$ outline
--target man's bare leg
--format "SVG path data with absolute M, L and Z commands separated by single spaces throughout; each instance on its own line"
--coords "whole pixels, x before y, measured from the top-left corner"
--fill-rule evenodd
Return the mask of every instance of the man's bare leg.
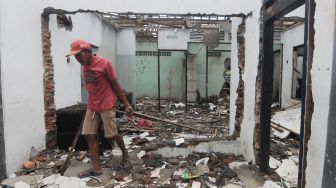
M 89 147 L 89 150 L 91 154 L 93 168 L 92 168 L 94 172 L 101 172 L 102 170 L 102 168 L 100 162 L 99 149 L 98 145 L 97 136 L 95 135 L 87 135 L 85 136 Z
M 121 135 L 119 134 L 112 137 L 112 139 L 116 142 L 118 146 L 121 150 L 122 151 L 123 161 L 126 162 L 128 160 L 129 156 L 127 150 L 125 146 L 124 141 Z

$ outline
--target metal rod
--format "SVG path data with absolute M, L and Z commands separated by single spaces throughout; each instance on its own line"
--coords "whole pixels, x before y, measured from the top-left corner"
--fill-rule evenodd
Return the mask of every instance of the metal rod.
M 303 187 L 305 180 L 305 168 L 304 161 L 306 157 L 305 148 L 306 143 L 305 142 L 307 138 L 306 129 L 306 118 L 309 119 L 309 115 L 306 117 L 306 108 L 312 105 L 310 101 L 312 101 L 311 90 L 311 77 L 308 71 L 310 70 L 311 64 L 310 58 L 312 55 L 311 53 L 310 55 L 311 47 L 310 43 L 314 41 L 310 41 L 309 36 L 314 26 L 313 25 L 312 20 L 314 16 L 314 13 L 310 12 L 311 8 L 311 1 L 307 0 L 305 4 L 305 14 L 304 37 L 304 52 L 302 72 L 302 78 L 301 101 L 302 102 L 301 109 L 301 114 L 300 137 L 299 158 L 298 181 L 298 186 L 299 188 Z M 307 114 L 310 114 L 308 109 Z
M 206 83 L 206 92 L 205 90 L 206 96 L 206 102 L 208 102 L 208 47 L 206 44 L 206 78 L 205 83 L 206 81 L 205 85 Z
M 299 7 L 305 3 L 305 0 L 287 0 L 285 1 L 276 1 L 276 3 L 272 4 L 268 7 L 265 8 L 273 7 L 270 10 L 274 11 L 269 14 L 265 11 L 264 18 L 263 16 L 264 22 L 273 21 L 282 17 Z
M 188 72 L 188 64 L 187 66 L 188 62 L 188 53 L 186 49 L 185 54 L 185 112 L 187 112 L 188 108 L 187 109 L 188 97 L 188 74 L 187 76 Z
M 130 112 L 121 111 L 117 110 L 117 112 L 130 115 L 134 115 L 134 116 L 150 120 L 155 121 L 163 122 L 169 124 L 178 126 L 202 132 L 206 131 L 203 129 L 196 128 L 193 126 L 184 125 L 177 123 L 175 123 L 171 121 L 162 119 L 152 116 L 146 115 L 141 113 L 135 112 L 130 113 Z
M 156 16 L 154 15 L 160 16 L 158 15 L 174 16 L 178 16 L 180 17 L 185 16 L 204 17 L 212 16 L 225 17 L 241 17 L 243 18 L 248 16 L 248 14 L 242 14 L 244 13 L 236 14 L 230 14 L 226 15 L 220 14 L 204 14 L 198 13 L 194 14 L 190 13 L 186 14 L 179 14 L 163 13 L 157 14 L 159 13 L 143 13 L 125 12 L 113 12 L 114 14 L 118 14 L 119 16 L 126 15 L 149 15 Z
M 160 49 L 158 49 L 158 56 L 157 54 L 158 62 L 158 70 L 157 68 L 158 72 L 158 110 L 160 113 Z
M 260 133 L 259 137 L 260 141 L 260 170 L 263 172 L 267 172 L 269 169 L 269 164 L 270 142 L 270 133 L 271 109 L 272 99 L 273 77 L 274 68 L 273 55 L 273 22 L 264 22 L 263 27 L 263 54 L 264 58 L 261 63 L 262 65 L 262 75 L 261 98 L 260 122 Z

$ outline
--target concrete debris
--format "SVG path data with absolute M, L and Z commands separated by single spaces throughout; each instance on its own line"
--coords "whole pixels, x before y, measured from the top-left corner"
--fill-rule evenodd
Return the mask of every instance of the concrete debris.
M 270 151 L 270 163 L 271 171 L 270 176 L 273 181 L 266 182 L 264 187 L 286 187 L 282 184 L 288 184 L 287 188 L 288 187 L 296 187 L 297 183 L 298 166 L 299 160 L 298 161 L 299 154 L 300 136 L 301 106 L 299 105 L 295 105 L 289 108 L 281 110 L 277 104 L 272 110 L 273 111 L 272 122 L 272 129 L 273 127 Z M 278 128 L 282 130 L 280 132 Z
M 229 105 L 228 100 L 219 99 L 215 97 L 211 97 L 206 101 L 193 104 L 188 104 L 188 112 L 184 112 L 185 103 L 174 100 L 161 100 L 161 112 L 157 112 L 157 100 L 148 97 L 146 98 L 139 98 L 135 110 L 137 112 L 186 126 L 186 127 L 176 125 L 163 122 L 153 122 L 148 120 L 125 115 L 118 117 L 118 124 L 120 132 L 124 134 L 124 141 L 130 157 L 126 163 L 122 163 L 122 158 L 120 149 L 116 147 L 111 150 L 103 151 L 100 159 L 102 163 L 103 171 L 103 175 L 95 178 L 85 178 L 81 179 L 73 177 L 79 172 L 88 168 L 91 157 L 90 152 L 79 151 L 75 151 L 64 177 L 57 173 L 59 169 L 68 155 L 67 151 L 61 150 L 45 150 L 37 153 L 31 160 L 33 164 L 34 168 L 23 168 L 17 171 L 16 175 L 20 177 L 30 174 L 35 175 L 39 174 L 40 179 L 34 180 L 35 183 L 45 187 L 70 187 L 74 188 L 78 187 L 141 187 L 145 185 L 152 187 L 226 187 L 241 186 L 241 180 L 237 175 L 233 168 L 244 164 L 253 167 L 241 156 L 230 153 L 206 152 L 191 152 L 170 157 L 161 155 L 158 150 L 168 148 L 177 148 L 182 149 L 212 142 L 216 142 L 223 137 L 228 135 Z M 21 181 L 33 185 L 30 183 L 19 179 L 14 183 Z M 193 127 L 193 130 L 187 127 Z M 203 131 L 199 133 L 198 129 Z
M 299 160 L 297 156 L 291 156 L 288 158 L 296 164 L 294 165 L 299 165 Z
M 283 186 L 281 186 L 281 183 L 277 182 L 270 181 L 266 181 L 262 187 L 259 188 L 283 188 Z
M 231 169 L 237 168 L 243 165 L 248 165 L 249 162 L 244 161 L 242 162 L 237 161 L 230 163 L 229 166 Z
M 178 146 L 184 143 L 184 138 L 179 138 L 174 140 L 176 145 L 177 146 Z
M 83 160 L 87 153 L 87 151 L 82 151 L 80 152 L 78 157 L 76 157 L 76 159 L 81 160 Z
M 243 186 L 236 184 L 230 184 L 232 183 L 226 185 L 222 188 L 243 188 Z
M 281 164 L 282 163 L 274 158 L 275 157 L 270 156 L 269 163 L 270 168 L 273 169 L 277 169 Z
M 103 175 L 96 178 L 86 178 L 80 179 L 72 176 L 68 177 L 56 173 L 46 177 L 40 176 L 40 179 L 34 181 L 35 183 L 45 187 L 85 187 L 92 186 L 99 187 L 108 185 L 110 187 L 128 187 L 132 185 L 152 185 L 152 187 L 169 186 L 180 187 L 193 186 L 202 187 L 210 185 L 214 187 L 225 184 L 233 179 L 238 183 L 237 175 L 229 168 L 228 164 L 223 164 L 227 157 L 233 159 L 232 154 L 214 153 L 194 153 L 184 157 L 178 157 L 172 158 L 164 157 L 154 152 L 146 152 L 142 158 L 138 158 L 137 154 L 143 150 L 134 150 L 130 155 L 129 165 L 125 164 L 123 168 L 120 167 L 121 156 L 114 156 L 109 160 L 114 162 L 114 164 L 108 161 L 102 165 L 105 169 Z M 86 164 L 75 157 L 72 160 L 70 165 L 65 174 L 69 174 L 70 171 L 76 172 L 76 168 L 79 169 L 79 164 Z M 244 159 L 240 156 L 234 156 L 235 159 L 240 161 Z M 48 150 L 49 155 L 57 155 Z M 86 157 L 89 157 L 90 153 L 86 153 Z M 56 149 L 55 153 L 61 152 Z M 76 154 L 80 155 L 81 151 Z M 102 159 L 106 156 L 104 155 Z
M 21 181 L 16 183 L 15 184 L 15 188 L 30 188 L 30 185 Z
M 196 181 L 193 181 L 192 186 L 192 188 L 200 188 L 201 187 L 201 183 Z
M 196 166 L 196 170 L 194 174 L 196 175 L 194 176 L 199 176 L 197 177 L 204 175 L 204 174 L 208 174 L 210 170 L 208 166 L 206 165 L 204 165 L 200 164 Z
M 301 105 L 298 105 L 290 109 L 288 109 L 284 111 L 279 111 L 274 114 L 271 119 L 272 122 L 277 125 L 282 127 L 295 134 L 300 135 L 301 114 Z
M 203 165 L 207 165 L 208 161 L 209 161 L 209 157 L 207 157 L 202 159 L 201 159 L 196 162 L 195 165 L 197 166 L 202 163 Z
M 257 174 L 250 169 L 248 165 L 239 165 L 241 166 L 235 167 L 233 169 L 234 171 L 238 176 L 241 181 L 244 182 L 245 185 L 248 185 L 249 188 L 258 188 L 264 184 L 264 182 L 263 177 Z
M 169 180 L 171 180 L 171 176 L 173 175 L 174 171 L 174 169 L 171 169 L 163 168 L 160 170 L 160 174 L 159 174 L 157 182 L 162 185 L 166 184 L 170 184 Z
M 5 180 L 1 182 L 2 185 L 6 185 L 9 186 L 14 187 L 16 183 L 21 182 L 23 182 L 33 187 L 37 186 L 38 183 L 36 183 L 42 179 L 43 179 L 43 175 L 22 175 L 24 176 L 19 176 L 14 178 L 10 178 Z
M 139 135 L 140 138 L 144 138 L 149 136 L 149 133 L 147 132 L 145 132 Z
M 157 168 L 151 172 L 151 176 L 149 177 L 155 178 L 159 177 L 160 173 L 160 171 L 166 167 L 167 163 L 165 163 L 162 167 L 158 168 Z
M 185 104 L 181 102 L 180 103 L 176 103 L 174 104 L 175 108 L 184 108 L 185 106 Z
M 298 167 L 292 160 L 286 159 L 284 160 L 283 160 L 281 165 L 276 171 L 277 174 L 283 179 L 291 184 L 291 186 L 295 186 L 297 185 L 298 171 Z
M 140 159 L 144 156 L 146 152 L 144 151 L 139 151 L 141 152 L 137 153 L 137 157 Z
M 216 105 L 212 104 L 214 103 L 209 103 L 209 108 L 212 112 L 216 107 Z
M 281 132 L 277 130 L 272 128 L 273 132 L 272 135 L 278 138 L 283 139 L 287 138 L 289 136 L 290 132 L 291 131 L 283 130 L 283 132 Z

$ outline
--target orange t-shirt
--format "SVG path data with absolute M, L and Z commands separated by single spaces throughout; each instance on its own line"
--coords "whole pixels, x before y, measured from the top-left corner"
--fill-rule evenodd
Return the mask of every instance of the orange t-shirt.
M 82 65 L 83 76 L 85 83 L 86 88 L 88 92 L 88 109 L 95 111 L 100 112 L 112 109 L 116 106 L 116 93 L 113 91 L 110 80 L 117 80 L 117 75 L 115 70 L 113 67 L 111 62 L 106 59 L 102 58 L 98 56 L 94 56 L 92 65 Z

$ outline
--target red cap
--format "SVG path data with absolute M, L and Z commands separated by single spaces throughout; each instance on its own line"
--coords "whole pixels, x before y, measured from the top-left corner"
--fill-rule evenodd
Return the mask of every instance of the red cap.
M 83 40 L 76 40 L 72 42 L 71 45 L 70 49 L 72 50 L 65 56 L 67 57 L 72 55 L 76 55 L 77 54 L 84 49 L 91 49 L 91 45 L 87 42 Z

